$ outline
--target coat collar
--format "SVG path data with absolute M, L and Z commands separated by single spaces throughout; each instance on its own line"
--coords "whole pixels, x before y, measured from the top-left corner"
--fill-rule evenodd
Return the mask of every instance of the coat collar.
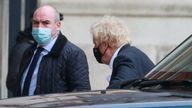
M 118 51 L 120 52 L 124 49 L 131 46 L 129 45 L 131 44 L 126 44 Z
M 67 42 L 68 41 L 66 37 L 63 35 L 62 34 L 61 32 L 60 32 L 56 41 L 49 54 L 50 55 L 52 55 L 58 57 L 60 54 L 63 48 Z
M 52 55 L 56 57 L 58 57 L 60 54 L 63 48 L 67 42 L 68 41 L 66 37 L 60 32 L 56 41 L 48 55 Z M 32 54 L 37 47 L 37 42 L 35 42 L 32 46 L 30 51 Z

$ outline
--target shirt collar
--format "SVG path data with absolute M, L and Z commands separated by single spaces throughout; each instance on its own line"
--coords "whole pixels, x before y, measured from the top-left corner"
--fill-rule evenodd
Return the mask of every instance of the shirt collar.
M 47 51 L 50 52 L 58 37 L 57 35 L 50 43 L 42 47 Z
M 113 64 L 114 60 L 117 56 L 120 50 L 125 44 L 122 45 L 116 50 L 111 59 L 109 64 L 109 68 L 113 69 Z

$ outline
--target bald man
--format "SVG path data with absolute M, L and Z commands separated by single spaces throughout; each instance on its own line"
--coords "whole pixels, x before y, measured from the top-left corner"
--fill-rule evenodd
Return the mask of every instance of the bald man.
M 58 11 L 54 8 L 46 5 L 40 7 L 34 12 L 32 22 L 32 35 L 36 42 L 32 47 L 28 48 L 25 52 L 21 62 L 19 74 L 13 78 L 8 78 L 14 80 L 7 82 L 7 88 L 12 92 L 14 96 L 29 96 L 38 94 L 57 93 L 77 91 L 81 91 L 90 90 L 89 74 L 87 61 L 85 53 L 78 47 L 69 41 L 60 31 L 61 27 L 60 16 Z

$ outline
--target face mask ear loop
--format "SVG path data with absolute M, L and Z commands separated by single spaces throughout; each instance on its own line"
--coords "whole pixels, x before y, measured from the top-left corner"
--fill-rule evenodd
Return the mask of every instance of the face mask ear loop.
M 103 56 L 104 56 L 109 46 L 109 44 L 102 55 Z

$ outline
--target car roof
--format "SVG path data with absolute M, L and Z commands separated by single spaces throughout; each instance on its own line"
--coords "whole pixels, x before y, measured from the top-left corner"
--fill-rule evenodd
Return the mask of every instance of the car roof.
M 101 105 L 107 105 L 112 104 L 117 105 L 115 104 L 135 103 L 151 102 L 170 101 L 185 101 L 187 100 L 192 101 L 192 96 L 188 95 L 179 95 L 173 92 L 156 92 L 158 91 L 153 92 L 149 92 L 134 90 L 98 90 L 96 91 L 83 92 L 67 93 L 60 93 L 52 94 L 40 95 L 24 97 L 17 98 L 13 98 L 0 100 L 0 107 L 71 107 L 80 106 Z

